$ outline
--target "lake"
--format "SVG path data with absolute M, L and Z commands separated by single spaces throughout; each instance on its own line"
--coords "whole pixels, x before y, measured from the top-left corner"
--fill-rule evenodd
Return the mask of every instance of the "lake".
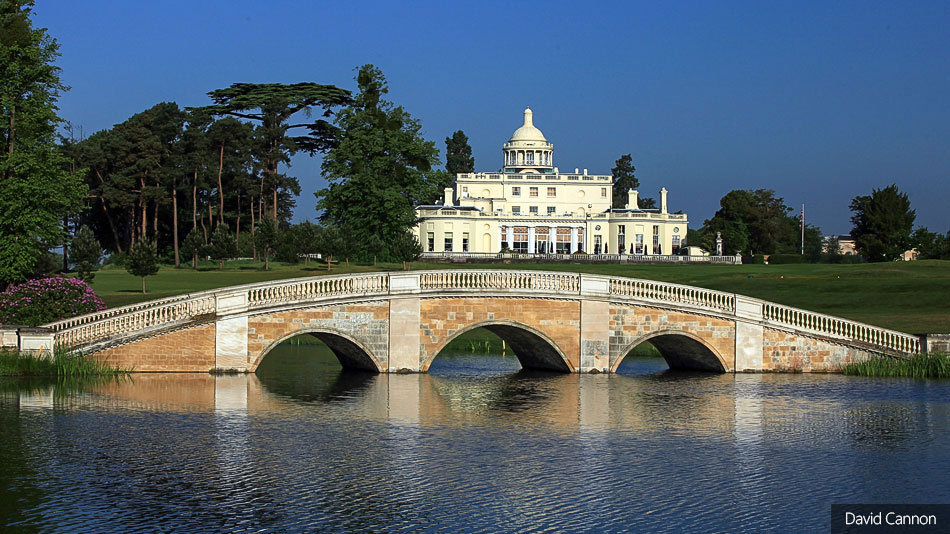
M 756 374 L 723 375 L 670 371 L 660 358 L 627 358 L 616 375 L 566 375 L 523 371 L 513 355 L 457 352 L 438 356 L 427 375 L 376 375 L 344 371 L 323 345 L 284 345 L 268 356 L 256 375 L 137 374 L 126 380 L 85 383 L 3 382 L 0 397 L 0 523 L 5 531 L 38 532 L 745 532 L 827 532 L 832 503 L 950 503 L 950 381 L 875 379 L 834 375 Z

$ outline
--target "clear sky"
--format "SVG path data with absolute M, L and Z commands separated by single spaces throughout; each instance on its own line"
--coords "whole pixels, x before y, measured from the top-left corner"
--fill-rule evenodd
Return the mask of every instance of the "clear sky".
M 38 0 L 34 20 L 61 43 L 62 80 L 73 88 L 60 99 L 61 115 L 91 135 L 163 100 L 189 106 L 208 104 L 206 92 L 236 82 L 318 82 L 355 90 L 354 67 L 371 62 L 382 69 L 390 85 L 390 98 L 422 122 L 425 136 L 444 151 L 444 138 L 460 128 L 470 137 L 478 171 L 496 171 L 502 164 L 501 146 L 521 123 L 524 106 L 532 106 L 535 123 L 555 146 L 555 164 L 562 170 L 587 167 L 591 173 L 609 173 L 619 155 L 632 153 L 643 196 L 655 196 L 664 185 L 670 192 L 670 209 L 686 211 L 694 228 L 713 215 L 722 196 L 732 189 L 771 188 L 797 209 L 805 202 L 807 220 L 829 234 L 850 231 L 850 198 L 893 183 L 909 194 L 919 224 L 944 233 L 950 226 L 950 2 L 920 0 L 896 2 L 728 2 L 434 2 L 186 0 L 172 1 Z M 292 170 L 303 186 L 295 219 L 315 218 L 313 191 L 323 186 L 318 160 L 298 156 Z

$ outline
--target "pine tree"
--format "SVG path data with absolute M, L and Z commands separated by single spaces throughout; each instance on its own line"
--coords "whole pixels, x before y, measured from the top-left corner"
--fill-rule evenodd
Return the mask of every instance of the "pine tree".
M 70 252 L 72 259 L 75 263 L 78 276 L 82 281 L 91 282 L 94 278 L 94 272 L 98 267 L 100 259 L 102 255 L 102 249 L 92 230 L 88 226 L 84 225 L 79 228 L 74 237 L 70 248 Z
M 126 271 L 133 275 L 141 277 L 142 283 L 142 292 L 146 294 L 146 277 L 157 274 L 159 269 L 156 244 L 150 240 L 142 238 L 133 245 L 128 252 L 126 260 Z
M 277 221 L 272 217 L 268 216 L 264 216 L 260 222 L 255 235 L 255 239 L 259 250 L 263 253 L 265 261 L 265 270 L 269 270 L 269 259 L 271 254 L 277 245 L 280 237 Z
M 226 260 L 237 256 L 237 247 L 235 243 L 234 238 L 227 225 L 223 223 L 219 223 L 213 232 L 209 249 L 212 259 L 219 261 L 219 269 L 223 271 L 224 263 Z
M 446 137 L 445 141 L 446 145 L 446 162 L 445 167 L 447 172 L 451 175 L 453 180 L 458 173 L 469 173 L 474 172 L 474 158 L 472 155 L 472 149 L 465 134 L 462 130 L 458 130 L 450 137 Z

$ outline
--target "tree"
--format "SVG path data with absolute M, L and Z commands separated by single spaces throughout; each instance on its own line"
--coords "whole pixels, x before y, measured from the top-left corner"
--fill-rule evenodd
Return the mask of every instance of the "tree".
M 853 225 L 851 234 L 855 241 L 855 245 L 860 254 L 868 261 L 875 262 L 894 260 L 911 247 L 910 237 L 916 215 L 915 210 L 910 209 L 910 202 L 907 195 L 899 191 L 895 183 L 882 189 L 873 189 L 871 195 L 854 197 L 849 208 L 854 213 L 851 218 Z
M 635 176 L 636 169 L 632 162 L 632 158 L 631 154 L 624 154 L 615 162 L 615 166 L 611 172 L 614 180 L 613 185 L 613 208 L 623 208 L 627 203 L 629 189 L 639 190 L 639 181 Z
M 225 89 L 214 90 L 208 93 L 215 104 L 204 108 L 214 115 L 224 115 L 256 121 L 260 123 L 256 133 L 259 159 L 262 167 L 261 190 L 269 192 L 272 198 L 272 217 L 278 219 L 279 190 L 286 184 L 277 170 L 281 163 L 288 164 L 290 156 L 301 150 L 312 154 L 325 151 L 334 145 L 337 133 L 335 128 L 324 119 L 296 124 L 288 124 L 291 117 L 301 111 L 309 118 L 313 108 L 323 108 L 323 117 L 331 116 L 331 108 L 350 103 L 350 92 L 334 86 L 306 82 L 293 84 L 268 83 L 262 84 L 236 83 Z M 288 130 L 302 128 L 308 132 L 295 136 L 288 135 Z
M 305 260 L 305 264 L 309 264 L 310 256 L 320 252 L 318 242 L 320 230 L 318 226 L 307 220 L 298 224 L 292 230 L 295 235 L 294 239 L 298 252 L 304 254 Z
M 445 169 L 453 179 L 459 173 L 470 173 L 474 172 L 474 158 L 472 154 L 472 149 L 468 142 L 468 138 L 462 130 L 458 130 L 450 137 L 446 137 L 445 141 L 446 145 L 446 160 Z
M 255 236 L 258 249 L 263 253 L 265 261 L 265 270 L 269 270 L 269 259 L 271 254 L 279 242 L 280 236 L 277 222 L 273 217 L 265 216 L 259 223 Z
M 67 159 L 55 146 L 55 130 L 61 120 L 56 114 L 55 104 L 60 92 L 68 88 L 60 82 L 59 69 L 52 64 L 59 54 L 59 45 L 42 29 L 35 29 L 30 19 L 33 2 L 20 0 L 0 0 L 0 141 L 3 145 L 0 154 L 0 286 L 23 279 L 32 272 L 37 262 L 50 246 L 62 244 L 66 234 L 62 226 L 63 216 L 79 212 L 85 192 L 80 172 L 69 172 Z
M 398 259 L 403 262 L 403 270 L 411 269 L 411 262 L 416 260 L 423 253 L 423 247 L 414 234 L 410 231 L 406 230 L 396 238 L 392 245 L 393 254 Z
M 911 236 L 911 246 L 917 249 L 919 255 L 919 259 L 950 259 L 950 230 L 946 234 L 942 234 L 931 232 L 925 227 L 918 227 Z
M 138 240 L 129 250 L 126 260 L 126 271 L 133 275 L 141 277 L 142 283 L 142 292 L 146 294 L 146 277 L 157 274 L 159 270 L 157 254 L 157 247 L 154 242 L 143 237 Z
M 181 251 L 188 257 L 192 258 L 192 267 L 197 268 L 198 262 L 198 258 L 205 249 L 206 245 L 201 231 L 197 228 L 193 228 L 186 236 L 181 246 Z
M 234 237 L 225 223 L 219 223 L 213 232 L 209 249 L 211 257 L 219 262 L 219 270 L 223 270 L 225 260 L 235 257 L 237 254 L 237 247 L 234 241 Z
M 318 209 L 322 209 L 321 221 L 329 225 L 351 229 L 352 233 L 344 234 L 348 246 L 362 247 L 373 236 L 390 245 L 402 233 L 417 224 L 415 206 L 431 199 L 434 189 L 448 174 L 431 171 L 438 162 L 438 152 L 433 143 L 421 137 L 421 125 L 399 106 L 382 99 L 389 90 L 381 71 L 372 65 L 360 66 L 356 79 L 360 91 L 352 103 L 337 114 L 335 122 L 342 132 L 339 143 L 329 151 L 322 164 L 323 175 L 330 182 L 328 187 L 316 193 Z
M 91 229 L 87 225 L 82 225 L 76 233 L 70 247 L 70 252 L 75 263 L 79 279 L 90 283 L 94 278 L 94 272 L 98 267 L 102 252 L 100 244 Z
M 331 272 L 333 258 L 342 247 L 343 238 L 339 229 L 331 226 L 321 226 L 318 232 L 317 245 L 318 251 L 323 257 L 327 263 L 327 272 Z

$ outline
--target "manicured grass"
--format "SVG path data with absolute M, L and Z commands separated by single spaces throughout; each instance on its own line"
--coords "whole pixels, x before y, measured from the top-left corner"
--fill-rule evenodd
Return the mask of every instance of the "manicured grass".
M 842 370 L 843 374 L 849 375 L 873 377 L 937 378 L 950 378 L 950 354 L 944 353 L 934 353 L 932 354 L 918 354 L 909 359 L 881 357 L 874 357 L 865 361 L 846 365 Z
M 913 333 L 950 332 L 950 261 L 930 260 L 924 261 L 845 265 L 683 265 L 491 264 L 413 263 L 413 269 L 519 269 L 578 272 L 659 280 L 742 294 L 792 306 Z M 227 263 L 224 271 L 217 271 L 217 264 L 203 264 L 199 270 L 166 268 L 147 280 L 149 294 L 142 295 L 139 280 L 120 268 L 99 270 L 92 285 L 96 291 L 110 307 L 202 290 L 263 281 L 326 274 L 325 264 L 274 264 L 271 271 L 262 271 L 262 264 L 245 261 Z M 401 264 L 360 265 L 334 266 L 332 274 L 367 272 L 379 270 L 401 271 Z
M 92 358 L 57 349 L 52 355 L 46 353 L 36 356 L 8 350 L 0 350 L 0 376 L 15 377 L 49 377 L 72 378 L 77 377 L 122 375 L 127 374 L 131 371 L 107 364 Z

